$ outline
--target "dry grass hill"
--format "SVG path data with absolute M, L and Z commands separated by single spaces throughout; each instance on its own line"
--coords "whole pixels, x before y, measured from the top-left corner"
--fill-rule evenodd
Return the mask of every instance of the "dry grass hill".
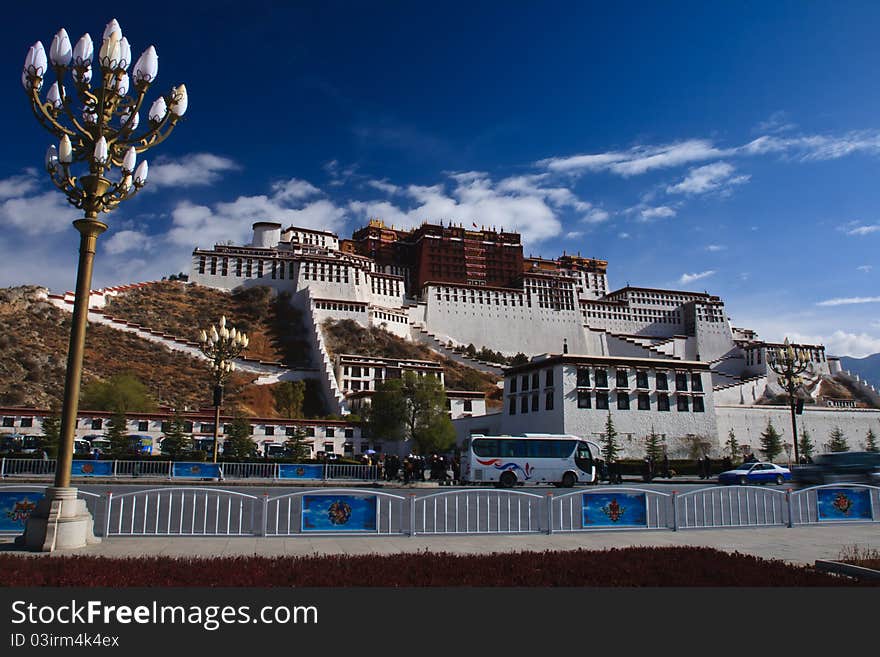
M 273 296 L 267 287 L 242 289 L 232 293 L 177 281 L 163 281 L 133 288 L 110 299 L 104 314 L 187 340 L 196 339 L 197 330 L 217 322 L 221 316 L 250 335 L 249 357 L 296 366 L 308 365 L 311 359 L 300 315 L 283 297 Z M 30 286 L 0 290 L 0 405 L 48 407 L 61 402 L 71 315 L 45 301 L 46 289 Z M 129 371 L 146 384 L 159 404 L 208 408 L 211 403 L 211 380 L 204 362 L 125 332 L 95 323 L 88 326 L 83 385 Z M 501 404 L 495 377 L 451 361 L 424 346 L 407 342 L 377 328 L 367 330 L 352 322 L 338 322 L 324 333 L 333 352 L 433 360 L 444 365 L 448 389 L 486 391 L 491 405 Z M 227 387 L 227 409 L 235 407 L 252 416 L 277 417 L 271 385 L 249 385 L 257 377 L 239 371 Z M 303 411 L 306 418 L 326 415 L 317 381 L 308 381 Z

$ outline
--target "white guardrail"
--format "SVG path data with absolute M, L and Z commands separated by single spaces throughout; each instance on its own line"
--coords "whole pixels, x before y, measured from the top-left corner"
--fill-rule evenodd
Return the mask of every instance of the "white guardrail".
M 295 536 L 512 534 L 636 530 L 676 530 L 880 522 L 880 487 L 857 484 L 831 484 L 799 490 L 772 490 L 757 486 L 708 487 L 680 494 L 625 487 L 583 488 L 559 495 L 500 489 L 458 489 L 421 495 L 352 488 L 311 488 L 277 496 L 247 494 L 222 488 L 165 486 L 127 493 L 102 495 L 80 491 L 95 519 L 96 536 Z M 21 533 L 27 517 L 43 494 L 44 485 L 0 485 L 0 533 Z

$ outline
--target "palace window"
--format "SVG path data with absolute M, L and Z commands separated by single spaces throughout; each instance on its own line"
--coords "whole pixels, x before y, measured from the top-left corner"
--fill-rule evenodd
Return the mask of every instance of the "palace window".
M 668 390 L 668 378 L 667 374 L 662 372 L 658 372 L 655 376 L 657 390 Z
M 638 393 L 638 410 L 650 410 L 650 397 L 648 393 Z
M 539 397 L 537 393 L 536 393 L 532 395 L 531 402 L 531 408 L 532 412 L 536 412 L 539 411 Z
M 701 413 L 705 411 L 704 404 L 704 400 L 702 397 L 696 396 L 693 399 L 693 412 L 697 413 Z
M 588 387 L 590 384 L 590 376 L 588 368 L 577 368 L 577 387 Z
M 603 388 L 608 388 L 607 370 L 603 369 L 596 369 L 595 371 L 596 387 Z
M 520 412 L 524 414 L 529 412 L 528 411 L 528 397 L 524 395 L 521 397 L 520 408 Z
M 604 392 L 596 392 L 596 408 L 602 410 L 607 410 L 609 407 L 608 393 Z
M 669 394 L 662 393 L 658 395 L 658 411 L 670 411 L 670 405 Z
M 625 369 L 617 369 L 616 374 L 616 382 L 618 388 L 628 388 L 628 371 Z
M 677 395 L 677 410 L 684 412 L 689 410 L 689 398 L 684 395 Z
M 617 404 L 618 410 L 630 410 L 630 403 L 629 394 L 625 392 L 621 392 L 617 394 Z
M 648 377 L 647 372 L 643 371 L 636 371 L 636 387 L 642 389 L 648 389 Z
M 553 392 L 546 392 L 545 406 L 545 410 L 553 410 Z
M 703 390 L 701 375 L 698 373 L 692 373 L 691 378 L 691 386 L 692 391 L 702 392 Z
M 591 408 L 591 392 L 588 390 L 579 390 L 578 395 L 577 402 L 578 408 L 588 409 Z
M 687 391 L 687 375 L 684 373 L 676 373 L 675 377 L 676 391 Z

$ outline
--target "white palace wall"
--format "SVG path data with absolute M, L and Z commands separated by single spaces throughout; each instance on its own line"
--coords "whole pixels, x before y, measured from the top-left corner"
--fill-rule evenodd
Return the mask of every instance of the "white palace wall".
M 823 445 L 828 442 L 831 431 L 837 426 L 842 430 L 852 451 L 860 451 L 864 449 L 865 436 L 870 427 L 874 430 L 875 435 L 880 436 L 880 409 L 841 409 L 806 406 L 802 415 L 797 415 L 797 425 L 799 434 L 806 427 L 818 454 L 825 451 Z M 782 443 L 792 443 L 791 415 L 789 406 L 768 406 L 716 405 L 715 410 L 719 440 L 723 444 L 727 439 L 729 431 L 733 428 L 738 444 L 749 445 L 757 455 L 760 445 L 760 434 L 766 429 L 768 421 L 772 421 L 774 427 L 782 436 Z
M 562 352 L 564 342 L 572 353 L 588 353 L 589 347 L 580 314 L 577 310 L 556 310 L 535 308 L 529 305 L 529 298 L 523 293 L 512 291 L 486 290 L 472 296 L 470 288 L 427 287 L 425 297 L 424 322 L 429 331 L 443 341 L 447 339 L 463 345 L 472 344 L 479 349 L 484 346 L 511 355 L 521 352 L 533 354 L 551 351 Z M 448 299 L 444 289 L 455 289 L 458 300 Z

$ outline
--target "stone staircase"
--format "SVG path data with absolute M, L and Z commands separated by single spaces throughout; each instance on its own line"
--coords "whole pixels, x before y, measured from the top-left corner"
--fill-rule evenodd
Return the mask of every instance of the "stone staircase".
M 455 351 L 446 346 L 444 342 L 415 322 L 410 322 L 410 329 L 412 340 L 425 345 L 433 351 L 440 354 L 449 359 L 476 370 L 493 375 L 493 376 L 502 377 L 504 372 L 504 367 L 498 364 L 471 358 L 466 355 Z

